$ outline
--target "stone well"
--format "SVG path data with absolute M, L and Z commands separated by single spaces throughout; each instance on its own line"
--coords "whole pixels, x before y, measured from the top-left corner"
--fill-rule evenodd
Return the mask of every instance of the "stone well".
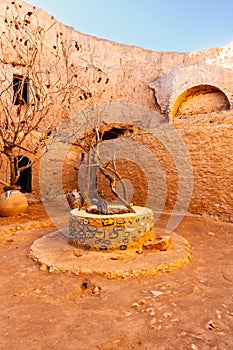
M 148 208 L 137 206 L 133 207 L 135 213 L 126 213 L 105 215 L 89 213 L 84 210 L 73 209 L 70 213 L 69 231 L 68 238 L 70 243 L 74 245 L 85 249 L 106 251 L 136 249 L 143 246 L 148 240 L 152 240 L 154 237 L 154 216 L 152 210 Z M 114 206 L 112 206 L 112 211 L 114 214 Z
M 70 213 L 68 236 L 58 231 L 53 232 L 41 237 L 33 243 L 29 254 L 32 259 L 39 263 L 42 270 L 47 270 L 54 273 L 65 272 L 81 275 L 93 274 L 106 276 L 108 278 L 120 278 L 144 276 L 153 276 L 160 272 L 168 272 L 186 265 L 191 259 L 191 248 L 188 241 L 174 232 L 166 233 L 166 230 L 154 226 L 154 216 L 152 210 L 144 207 L 134 206 L 135 213 L 127 213 L 115 214 L 113 209 L 111 215 L 105 215 L 89 213 L 84 210 L 73 209 Z

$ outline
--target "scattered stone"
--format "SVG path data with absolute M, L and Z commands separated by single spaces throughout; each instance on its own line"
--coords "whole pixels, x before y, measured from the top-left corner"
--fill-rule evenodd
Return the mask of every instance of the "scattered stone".
M 138 308 L 140 305 L 139 304 L 135 302 L 135 303 L 132 304 L 133 309 L 134 308 Z
M 155 309 L 151 307 L 150 307 L 146 309 L 145 312 L 150 313 L 151 316 L 154 316 L 155 314 Z
M 151 329 L 155 328 L 156 322 L 156 318 L 153 318 L 150 322 L 150 328 L 153 328 Z
M 162 237 L 155 237 L 153 241 L 150 242 L 143 245 L 144 248 L 146 249 L 153 250 L 158 249 L 156 250 L 164 251 L 171 247 L 171 236 L 167 236 L 169 235 Z
M 125 315 L 127 317 L 129 317 L 133 314 L 130 312 L 126 312 Z
M 152 291 L 150 292 L 154 295 L 153 296 L 157 297 L 164 294 L 163 292 L 159 291 Z
M 226 336 L 226 333 L 224 332 L 217 332 L 217 334 L 222 336 Z
M 215 329 L 216 327 L 213 320 L 210 320 L 207 325 L 207 328 L 211 330 Z
M 40 270 L 45 271 L 49 270 L 48 269 L 48 266 L 45 264 L 41 264 L 40 266 Z
M 210 237 L 215 236 L 215 233 L 213 232 L 208 232 L 208 234 Z
M 101 291 L 101 288 L 97 286 L 95 286 L 92 290 L 92 295 L 99 295 Z
M 7 239 L 6 242 L 10 244 L 10 243 L 14 243 L 15 241 L 14 240 L 10 238 L 11 239 Z
M 116 255 L 113 255 L 109 258 L 112 260 L 119 260 L 120 258 L 120 257 Z
M 36 294 L 40 294 L 41 292 L 41 291 L 38 287 L 35 291 L 34 289 L 34 293 Z
M 198 350 L 198 348 L 195 344 L 191 344 L 191 349 L 194 350 Z
M 59 267 L 55 266 L 50 266 L 49 268 L 49 272 L 52 273 L 59 273 L 60 271 Z
M 74 251 L 73 254 L 74 256 L 78 257 L 82 256 L 82 253 L 79 251 Z
M 142 254 L 143 252 L 143 251 L 142 247 L 139 247 L 136 251 L 137 254 Z
M 183 331 L 179 334 L 182 336 L 186 336 L 188 334 L 184 331 Z

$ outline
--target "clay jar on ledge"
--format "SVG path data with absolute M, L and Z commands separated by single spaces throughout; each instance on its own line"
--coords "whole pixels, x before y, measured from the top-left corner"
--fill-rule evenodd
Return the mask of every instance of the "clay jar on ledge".
M 28 204 L 26 196 L 21 192 L 20 191 L 20 187 L 12 186 L 8 186 L 10 187 L 4 187 L 4 192 L 0 194 L 0 216 L 5 216 L 3 217 L 9 216 L 13 216 L 17 215 L 26 211 L 28 207 Z

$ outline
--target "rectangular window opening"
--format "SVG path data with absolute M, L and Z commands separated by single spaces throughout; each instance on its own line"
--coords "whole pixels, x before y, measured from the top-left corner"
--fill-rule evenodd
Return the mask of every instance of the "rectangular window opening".
M 16 105 L 23 105 L 28 103 L 29 101 L 29 81 L 28 77 L 25 77 L 21 75 L 15 75 L 14 73 L 13 78 L 13 104 Z

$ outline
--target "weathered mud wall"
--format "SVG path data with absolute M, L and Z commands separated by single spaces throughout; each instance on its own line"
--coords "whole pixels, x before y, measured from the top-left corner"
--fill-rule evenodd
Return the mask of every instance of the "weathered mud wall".
M 62 34 L 63 41 L 71 44 L 69 54 L 70 63 L 80 72 L 76 82 L 81 84 L 83 88 L 78 97 L 70 102 L 70 114 L 63 119 L 76 115 L 86 108 L 95 105 L 121 103 L 139 105 L 159 113 L 161 118 L 159 127 L 165 134 L 167 125 L 177 130 L 187 147 L 193 169 L 194 183 L 191 202 L 188 210 L 193 213 L 203 215 L 209 215 L 227 221 L 233 221 L 232 213 L 233 207 L 233 156 L 232 133 L 233 114 L 232 110 L 233 100 L 232 70 L 233 66 L 233 43 L 223 48 L 209 49 L 192 53 L 158 52 L 149 51 L 142 48 L 123 45 L 82 34 L 69 27 L 57 22 L 46 44 L 48 61 L 52 53 L 52 48 L 57 31 Z M 167 146 L 150 134 L 149 125 L 142 134 L 135 136 L 135 140 L 145 146 L 145 159 L 147 159 L 146 149 L 150 150 L 161 168 L 166 188 L 165 209 L 170 211 L 174 207 L 179 191 L 179 179 L 177 165 Z M 126 179 L 132 177 L 135 190 L 133 201 L 136 206 L 146 203 L 145 195 L 141 192 L 148 192 L 146 177 L 151 175 L 136 176 L 141 173 L 133 166 L 131 174 L 129 166 L 119 161 L 118 165 L 125 173 Z M 74 188 L 77 180 L 77 170 L 80 164 L 80 159 L 75 157 L 77 147 L 73 146 L 66 158 L 66 162 L 63 168 L 63 186 L 65 190 Z M 40 177 L 39 162 L 32 167 L 32 185 L 34 191 L 38 193 L 40 185 L 39 181 Z M 53 20 L 51 16 L 40 9 L 36 9 L 37 19 L 41 26 L 48 25 Z M 7 55 L 4 59 L 3 69 L 9 69 L 9 75 L 21 69 L 13 64 L 12 55 Z M 0 5 L 1 20 L 0 27 L 3 31 L 5 7 L 11 5 L 11 1 L 3 0 Z M 56 101 L 55 109 L 47 116 L 52 119 L 56 127 L 64 121 L 56 118 L 56 108 L 59 109 L 59 101 Z M 26 3 L 20 1 L 21 7 L 20 11 L 26 12 L 33 8 Z M 181 147 L 174 138 L 173 149 Z M 158 200 L 162 193 L 158 191 L 153 200 Z M 152 171 L 148 155 L 148 174 Z M 6 174 L 3 163 L 1 170 L 6 179 Z M 54 162 L 54 171 L 57 171 L 57 166 Z

